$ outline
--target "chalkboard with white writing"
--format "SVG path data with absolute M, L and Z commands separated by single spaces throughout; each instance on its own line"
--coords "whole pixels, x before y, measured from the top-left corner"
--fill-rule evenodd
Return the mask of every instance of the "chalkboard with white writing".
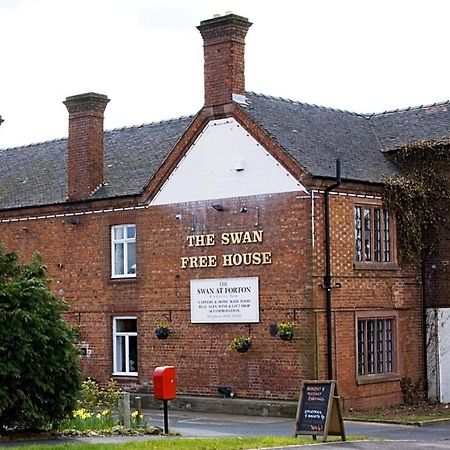
M 345 441 L 345 435 L 339 402 L 339 398 L 336 391 L 336 385 L 335 381 L 323 381 L 315 380 L 313 381 L 303 381 L 297 411 L 295 427 L 295 436 L 303 434 L 317 436 L 317 435 L 324 436 L 324 441 L 328 434 L 333 435 L 340 435 Z

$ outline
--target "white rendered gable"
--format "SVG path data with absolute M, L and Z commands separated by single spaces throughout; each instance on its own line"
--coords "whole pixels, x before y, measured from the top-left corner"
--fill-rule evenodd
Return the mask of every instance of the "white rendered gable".
M 177 166 L 172 172 L 160 190 L 151 201 L 151 205 L 169 204 L 205 200 L 297 191 L 307 191 L 304 187 L 288 172 L 233 118 L 210 121 Z

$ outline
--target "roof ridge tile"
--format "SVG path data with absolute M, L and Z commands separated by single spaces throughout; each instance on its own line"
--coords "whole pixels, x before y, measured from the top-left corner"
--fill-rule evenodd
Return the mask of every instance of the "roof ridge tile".
M 184 115 L 173 118 L 161 120 L 159 121 L 155 121 L 133 125 L 129 125 L 120 127 L 116 127 L 111 129 L 106 129 L 105 132 L 115 131 L 119 131 L 127 129 L 131 129 L 140 128 L 147 126 L 153 126 L 172 123 L 180 121 L 180 120 L 191 119 L 195 117 L 195 113 L 190 115 Z
M 391 110 L 385 110 L 384 112 L 372 113 L 367 113 L 364 115 L 368 118 L 370 118 L 376 116 L 381 116 L 391 114 L 406 112 L 414 110 L 426 109 L 432 107 L 446 105 L 450 103 L 450 100 L 444 100 L 446 101 L 437 102 L 430 104 L 425 104 L 414 106 L 410 106 L 403 108 L 399 108 Z
M 174 123 L 178 121 L 187 119 L 191 119 L 196 116 L 193 114 L 191 115 L 183 115 L 178 117 L 157 121 L 139 124 L 113 128 L 104 130 L 104 133 L 120 131 L 128 129 L 134 129 L 141 128 L 147 126 L 153 126 Z M 0 152 L 11 150 L 24 149 L 36 146 L 44 145 L 62 141 L 60 142 L 67 141 L 68 137 L 62 137 L 44 141 L 15 146 L 13 147 L 0 148 Z
M 337 108 L 328 107 L 326 106 L 309 103 L 282 97 L 278 96 L 273 96 L 253 91 L 246 91 L 246 93 L 259 97 L 270 99 L 277 100 L 302 106 L 310 107 L 314 107 L 314 108 L 337 112 L 345 114 L 350 114 L 356 116 L 364 117 L 367 115 L 351 111 L 345 110 Z
M 29 148 L 46 144 L 55 143 L 61 141 L 66 141 L 68 137 L 64 137 L 60 138 L 57 138 L 46 141 L 36 142 L 23 145 L 20 145 L 13 147 L 0 148 L 0 152 L 12 150 Z

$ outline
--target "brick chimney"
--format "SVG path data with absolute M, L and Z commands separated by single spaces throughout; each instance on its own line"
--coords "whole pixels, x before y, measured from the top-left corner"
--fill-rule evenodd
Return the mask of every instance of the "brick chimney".
M 233 94 L 245 96 L 244 54 L 246 33 L 252 24 L 247 18 L 232 14 L 226 15 L 203 21 L 197 27 L 204 39 L 204 75 L 205 97 L 205 106 L 215 106 L 230 103 L 233 99 Z
M 95 93 L 88 93 L 69 97 L 63 102 L 67 108 L 69 113 L 68 162 L 68 200 L 80 200 L 89 198 L 93 191 L 100 186 L 103 181 L 103 129 L 104 111 L 109 100 L 107 96 Z

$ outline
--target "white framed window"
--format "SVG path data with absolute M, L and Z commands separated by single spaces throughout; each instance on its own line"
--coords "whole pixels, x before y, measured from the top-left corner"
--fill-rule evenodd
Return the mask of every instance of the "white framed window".
M 120 375 L 137 376 L 138 374 L 137 366 L 138 362 L 137 355 L 137 317 L 113 317 L 113 375 Z
M 136 277 L 136 226 L 133 224 L 128 224 L 124 225 L 111 226 L 111 240 L 112 276 L 113 278 Z

